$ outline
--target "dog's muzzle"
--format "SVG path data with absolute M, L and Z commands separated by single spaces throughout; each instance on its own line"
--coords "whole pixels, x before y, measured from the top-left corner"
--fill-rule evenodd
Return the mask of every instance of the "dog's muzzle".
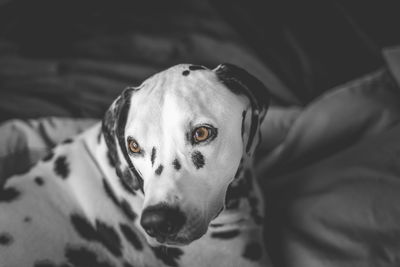
M 176 235 L 186 222 L 186 216 L 180 209 L 176 207 L 172 207 L 165 205 L 154 205 L 156 206 L 151 206 L 145 209 L 142 214 L 140 223 L 148 235 L 156 239 L 158 242 L 163 243 L 169 240 L 173 240 Z

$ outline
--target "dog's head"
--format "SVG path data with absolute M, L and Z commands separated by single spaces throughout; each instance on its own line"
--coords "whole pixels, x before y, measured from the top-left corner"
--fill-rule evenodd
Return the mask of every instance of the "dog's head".
M 187 244 L 200 237 L 205 233 L 211 220 L 216 217 L 223 208 L 226 192 L 239 166 L 241 158 L 252 154 L 259 139 L 258 130 L 267 108 L 269 96 L 267 90 L 261 82 L 241 68 L 228 64 L 223 64 L 212 70 L 197 65 L 178 65 L 154 75 L 137 87 L 128 88 L 116 99 L 107 112 L 103 121 L 103 133 L 112 157 L 116 165 L 117 174 L 127 186 L 133 190 L 142 190 L 144 197 L 143 210 L 141 216 L 141 225 L 146 232 L 149 243 L 163 243 L 167 245 L 182 245 Z

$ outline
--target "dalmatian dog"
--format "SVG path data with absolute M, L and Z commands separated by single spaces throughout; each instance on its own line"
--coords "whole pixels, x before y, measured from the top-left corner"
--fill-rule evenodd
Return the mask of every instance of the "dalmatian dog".
M 129 87 L 113 102 L 102 121 L 81 134 L 58 145 L 25 174 L 11 177 L 0 191 L 0 267 L 72 267 L 219 266 L 265 266 L 269 264 L 262 238 L 263 202 L 252 168 L 253 153 L 260 139 L 259 126 L 265 115 L 269 98 L 267 90 L 260 81 L 239 67 L 229 64 L 222 64 L 212 70 L 202 66 L 181 64 L 154 75 L 137 87 Z

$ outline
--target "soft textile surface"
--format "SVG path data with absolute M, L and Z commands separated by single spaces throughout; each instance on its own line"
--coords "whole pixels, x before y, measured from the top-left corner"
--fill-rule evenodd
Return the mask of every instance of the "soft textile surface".
M 297 101 L 269 69 L 215 11 L 205 1 L 183 0 L 158 1 L 92 0 L 53 1 L 49 0 L 13 0 L 0 5 L 0 121 L 12 118 L 28 118 L 45 116 L 94 117 L 100 118 L 108 106 L 124 87 L 138 84 L 152 74 L 178 63 L 202 64 L 211 68 L 225 62 L 233 63 L 245 68 L 258 77 L 268 86 L 277 99 L 288 102 Z
M 259 161 L 258 168 L 266 198 L 266 239 L 271 256 L 277 266 L 310 267 L 317 266 L 399 266 L 400 232 L 400 209 L 398 205 L 400 198 L 400 90 L 387 70 L 380 70 L 327 92 L 304 108 L 278 109 L 273 108 L 263 127 L 267 138 L 275 131 L 285 136 L 279 139 L 271 138 L 275 145 L 268 144 L 268 139 L 264 139 L 264 158 Z
M 266 196 L 267 212 L 265 238 L 273 261 L 278 266 L 308 267 L 321 266 L 398 266 L 400 260 L 398 253 L 400 246 L 400 210 L 397 204 L 400 199 L 400 138 L 400 114 L 399 109 L 400 103 L 399 90 L 386 70 L 381 70 L 334 89 L 304 108 L 292 107 L 272 106 L 263 125 L 264 141 L 260 152 L 259 169 L 262 185 Z M 1 179 L 5 178 L 11 173 L 24 171 L 48 151 L 50 147 L 90 126 L 97 120 L 87 119 L 48 118 L 46 119 L 25 121 L 15 120 L 0 125 L 1 147 Z
M 384 133 L 366 138 L 352 147 L 300 170 L 267 179 L 263 182 L 265 188 L 268 217 L 266 223 L 266 240 L 276 266 L 317 267 L 321 266 L 328 267 L 359 267 L 400 266 L 400 193 L 400 124 Z
M 333 89 L 311 102 L 304 108 L 297 107 L 283 108 L 272 106 L 263 125 L 264 141 L 261 147 L 263 158 L 259 164 L 261 173 L 274 171 L 285 171 L 308 164 L 346 148 L 368 136 L 379 134 L 399 122 L 400 118 L 400 102 L 399 97 L 400 91 L 395 81 L 386 69 L 382 69 Z

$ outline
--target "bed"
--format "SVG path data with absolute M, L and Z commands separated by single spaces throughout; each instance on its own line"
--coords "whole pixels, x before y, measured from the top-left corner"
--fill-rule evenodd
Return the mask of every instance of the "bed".
M 237 19 L 245 18 L 245 11 L 237 8 L 243 2 L 235 0 L 228 12 L 220 12 L 226 1 L 218 1 L 214 4 L 201 1 L 116 1 L 61 1 L 57 2 L 44 0 L 30 1 L 2 0 L 0 7 L 0 185 L 12 174 L 24 172 L 59 142 L 84 130 L 98 121 L 114 98 L 128 85 L 136 85 L 153 73 L 177 63 L 193 63 L 214 67 L 222 62 L 230 62 L 243 67 L 261 79 L 272 95 L 272 103 L 262 127 L 263 139 L 257 157 L 257 168 L 266 203 L 265 238 L 269 254 L 275 266 L 399 266 L 400 262 L 400 193 L 400 49 L 396 47 L 382 51 L 382 59 L 370 61 L 363 70 L 335 79 L 325 79 L 330 83 L 321 83 L 305 88 L 306 81 L 296 89 L 288 73 L 279 72 L 277 65 L 268 64 L 268 57 L 259 49 L 263 39 L 249 38 L 231 20 L 234 13 Z

